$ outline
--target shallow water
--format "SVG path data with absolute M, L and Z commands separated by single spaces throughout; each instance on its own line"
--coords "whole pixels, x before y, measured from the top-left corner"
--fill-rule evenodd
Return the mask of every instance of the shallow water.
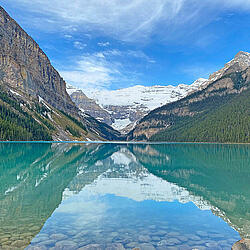
M 172 144 L 149 145 L 145 144 L 109 144 L 9 143 L 1 143 L 0 149 L 0 248 L 15 249 L 130 249 L 137 247 L 144 249 L 229 249 L 239 239 L 250 236 L 250 145 Z

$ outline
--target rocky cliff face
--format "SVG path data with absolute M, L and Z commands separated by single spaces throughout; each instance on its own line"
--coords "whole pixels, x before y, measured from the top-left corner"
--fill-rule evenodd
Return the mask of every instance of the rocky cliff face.
M 76 114 L 77 110 L 67 93 L 65 89 L 65 83 L 58 73 L 53 67 L 44 52 L 40 49 L 38 45 L 1 7 L 0 10 L 0 65 L 1 79 L 4 83 L 4 84 L 27 93 L 34 96 L 38 95 L 54 107 L 62 110 L 66 112 L 71 112 Z
M 165 104 L 176 101 L 184 97 L 190 93 L 199 90 L 206 84 L 207 80 L 205 79 L 199 79 L 190 85 L 181 84 L 177 86 L 154 86 L 148 87 L 139 85 L 127 88 L 111 91 L 107 90 L 87 91 L 88 98 L 80 91 L 69 86 L 67 90 L 73 100 L 78 106 L 97 119 L 110 125 L 114 128 L 124 133 L 126 133 L 133 129 L 136 123 L 152 110 Z
M 111 114 L 95 102 L 96 101 L 92 99 L 87 97 L 82 90 L 80 90 L 72 86 L 67 84 L 67 91 L 71 98 L 72 99 L 79 109 L 97 119 L 98 121 L 103 122 L 109 125 L 112 125 L 114 121 L 112 118 Z
M 205 84 L 206 87 L 202 90 L 192 93 L 185 98 L 173 103 L 164 106 L 154 110 L 141 120 L 140 122 L 130 134 L 128 139 L 144 140 L 183 141 L 205 141 L 236 142 L 246 142 L 250 141 L 249 134 L 249 112 L 250 106 L 249 99 L 250 95 L 249 90 L 250 86 L 250 54 L 246 52 L 239 52 L 232 61 L 226 64 L 224 68 L 212 74 Z
M 11 99 L 14 93 L 15 102 L 25 101 L 26 111 L 33 117 L 32 110 L 27 110 L 38 104 L 44 106 L 49 105 L 49 109 L 55 109 L 54 112 L 61 111 L 73 117 L 86 128 L 85 135 L 82 139 L 91 137 L 91 139 L 108 139 L 110 140 L 119 138 L 119 133 L 114 130 L 110 127 L 97 121 L 90 116 L 80 111 L 72 101 L 66 90 L 66 83 L 60 76 L 58 72 L 54 69 L 45 53 L 41 50 L 36 42 L 6 13 L 4 9 L 0 7 L 0 84 L 2 87 L 2 91 L 12 92 L 9 96 Z M 64 132 L 67 127 L 59 125 L 52 117 L 49 122 L 53 122 L 57 129 L 57 135 L 53 138 L 62 139 L 72 139 Z M 76 133 L 72 134 L 82 134 L 82 132 Z M 63 115 L 65 119 L 69 117 Z

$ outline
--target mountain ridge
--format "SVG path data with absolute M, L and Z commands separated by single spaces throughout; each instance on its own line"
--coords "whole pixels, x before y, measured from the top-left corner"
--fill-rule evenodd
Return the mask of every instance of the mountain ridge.
M 250 68 L 250 53 L 246 52 L 239 52 L 234 58 L 221 69 L 210 76 L 204 89 L 193 93 L 182 99 L 173 103 L 163 106 L 152 111 L 142 119 L 135 129 L 128 135 L 128 140 L 178 141 L 205 142 L 249 142 L 249 120 L 250 116 L 249 112 L 250 102 L 249 104 Z

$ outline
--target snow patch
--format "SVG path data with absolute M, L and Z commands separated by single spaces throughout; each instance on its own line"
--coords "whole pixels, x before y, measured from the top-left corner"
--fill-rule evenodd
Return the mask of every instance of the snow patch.
M 115 129 L 120 130 L 128 126 L 131 122 L 129 118 L 125 118 L 127 119 L 115 119 L 115 121 L 111 126 Z
M 21 95 L 20 94 L 16 92 L 11 89 L 9 89 L 11 93 L 21 97 Z
M 111 158 L 114 162 L 114 164 L 123 165 L 129 165 L 131 163 L 131 159 L 125 154 L 121 152 L 115 152 L 111 157 Z

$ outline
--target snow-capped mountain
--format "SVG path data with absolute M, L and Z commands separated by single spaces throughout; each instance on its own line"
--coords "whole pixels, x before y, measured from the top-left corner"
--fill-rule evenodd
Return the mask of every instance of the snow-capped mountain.
M 98 195 L 113 194 L 120 197 L 126 197 L 136 201 L 152 200 L 157 201 L 166 201 L 170 202 L 177 201 L 184 204 L 192 201 L 196 206 L 202 210 L 207 210 L 211 209 L 211 204 L 199 196 L 195 196 L 186 189 L 175 184 L 162 179 L 152 174 L 142 165 L 137 160 L 135 155 L 126 148 L 121 148 L 119 151 L 115 152 L 107 159 L 98 161 L 92 166 L 87 169 L 81 169 L 75 178 L 69 186 L 69 187 L 64 190 L 63 195 L 64 200 L 80 192 L 86 192 L 92 195 Z M 74 191 L 75 186 L 79 187 L 78 182 L 87 184 L 80 190 Z M 95 176 L 89 174 L 92 170 L 95 174 Z M 91 176 L 91 182 L 89 176 Z
M 68 92 L 74 102 L 82 109 L 99 120 L 105 122 L 113 127 L 113 128 L 127 132 L 132 129 L 136 122 L 152 110 L 168 103 L 176 101 L 201 88 L 207 83 L 207 79 L 200 78 L 190 85 L 181 84 L 177 86 L 168 85 L 164 86 L 157 85 L 153 86 L 146 86 L 138 85 L 131 87 L 115 90 L 84 90 L 84 94 L 82 91 L 68 85 Z M 104 112 L 100 112 L 100 106 L 103 111 Z M 91 110 L 89 107 L 91 104 Z

